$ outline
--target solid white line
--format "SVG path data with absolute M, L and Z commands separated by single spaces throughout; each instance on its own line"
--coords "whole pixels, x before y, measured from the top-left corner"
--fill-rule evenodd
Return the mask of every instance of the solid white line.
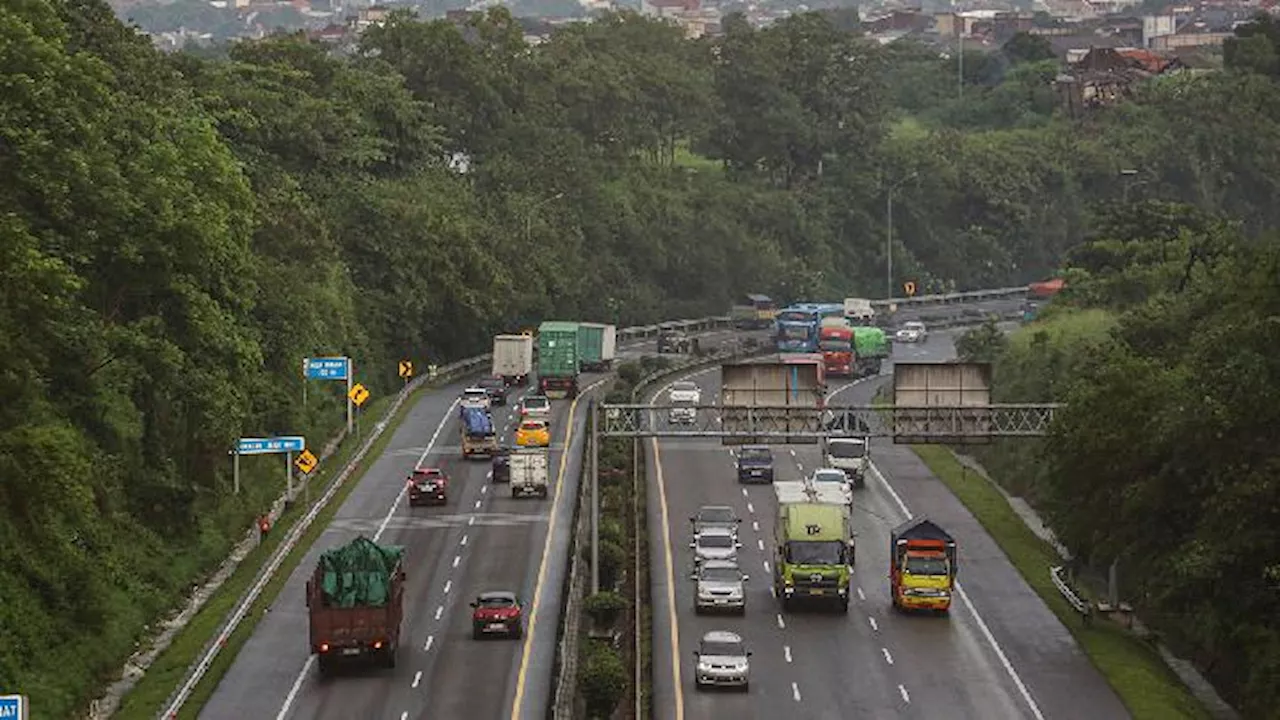
M 316 659 L 317 655 L 309 655 L 304 664 L 302 671 L 295 680 L 285 700 L 284 704 L 276 717 L 276 720 L 283 720 L 287 715 L 289 709 L 299 692 L 302 684 L 309 672 Z
M 412 684 L 412 688 L 416 689 L 420 684 L 422 677 L 423 673 L 419 669 L 415 674 Z
M 796 702 L 801 702 L 801 695 L 798 686 L 797 682 L 792 682 L 791 685 L 793 693 L 793 697 Z
M 444 588 L 444 594 L 448 594 L 450 592 L 452 585 L 451 579 L 446 581 Z
M 460 561 L 460 555 L 455 555 L 455 556 L 452 562 L 452 567 L 455 568 L 459 565 Z
M 1038 720 L 1044 720 L 1043 714 L 1026 686 L 963 588 L 958 579 L 955 583 L 956 593 L 974 619 L 976 623 L 1020 693 L 1034 717 Z M 914 516 L 896 491 L 876 465 L 872 462 L 868 466 L 879 478 L 880 484 L 888 490 L 891 496 L 909 520 Z
M 424 653 L 430 650 L 433 645 L 434 641 L 434 635 L 429 635 L 427 638 L 423 648 Z
M 785 624 L 785 620 L 781 614 L 776 614 L 776 620 L 778 625 L 780 629 L 785 629 L 786 625 Z
M 437 607 L 434 619 L 437 621 L 441 619 L 443 611 L 443 606 L 441 605 Z
M 882 652 L 885 659 L 888 664 L 893 665 L 894 663 L 893 659 L 890 653 L 887 648 L 882 647 Z
M 762 539 L 758 539 L 757 542 L 759 550 L 762 551 L 764 550 L 764 547 Z
M 791 649 L 789 645 L 784 645 L 784 655 L 786 663 L 792 663 L 792 658 Z
M 878 632 L 878 625 L 876 620 L 874 617 L 868 616 L 868 620 L 870 625 L 873 630 Z
M 905 703 L 910 703 L 910 697 L 904 685 L 900 684 L 899 683 L 898 688 L 903 699 Z

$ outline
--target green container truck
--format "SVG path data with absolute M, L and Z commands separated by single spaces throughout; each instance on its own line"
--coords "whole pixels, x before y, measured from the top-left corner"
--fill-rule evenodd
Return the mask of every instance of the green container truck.
M 890 355 L 890 345 L 884 330 L 876 327 L 853 327 L 857 372 L 859 376 L 874 375 L 880 373 L 882 361 Z
M 579 322 L 547 321 L 540 325 L 538 333 L 538 353 L 537 366 L 539 378 L 539 387 L 542 394 L 550 398 L 576 397 L 578 390 L 579 362 Z
M 607 372 L 611 367 L 616 354 L 616 326 L 607 324 L 582 322 L 578 324 L 578 358 L 580 371 Z

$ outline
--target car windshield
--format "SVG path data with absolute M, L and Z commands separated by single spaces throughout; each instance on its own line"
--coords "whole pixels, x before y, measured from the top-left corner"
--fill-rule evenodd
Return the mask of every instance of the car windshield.
M 814 478 L 816 482 L 839 482 L 843 483 L 845 479 L 844 473 L 839 471 L 822 471 L 815 473 Z
M 730 583 L 739 582 L 741 579 L 741 574 L 737 569 L 729 568 L 707 568 L 702 571 L 701 579 L 705 581 Z
M 910 322 L 903 325 L 903 329 L 910 331 L 920 331 L 924 329 L 923 323 L 914 322 Z
M 807 339 L 810 334 L 810 327 L 806 325 L 783 325 L 779 332 L 780 336 L 786 339 L 803 340 Z
M 837 458 L 848 459 L 853 459 L 865 457 L 866 452 L 866 448 L 865 444 L 859 441 L 844 441 L 840 442 L 830 442 L 829 449 L 831 455 Z
M 726 535 L 703 535 L 699 537 L 699 545 L 708 548 L 727 548 L 732 547 L 733 542 L 732 538 Z
M 464 397 L 471 399 L 481 399 L 487 396 L 486 391 L 482 388 L 474 388 L 464 391 Z
M 504 381 L 499 378 L 485 378 L 480 381 L 481 387 L 488 388 L 493 388 L 495 389 L 504 387 L 505 385 Z
M 485 597 L 479 599 L 479 606 L 485 608 L 500 608 L 511 607 L 515 605 L 514 599 L 507 597 Z
M 702 523 L 728 523 L 733 521 L 735 517 L 731 508 L 724 507 L 722 508 L 703 508 L 697 516 L 697 520 Z
M 787 562 L 795 564 L 807 564 L 830 565 L 839 564 L 843 558 L 844 544 L 838 541 L 792 541 L 787 543 L 786 550 Z
M 547 407 L 550 402 L 545 398 L 537 397 L 539 398 L 529 398 L 525 400 L 525 407 L 531 409 L 543 409 Z
M 772 461 L 772 456 L 770 450 L 763 448 L 746 448 L 741 451 L 740 456 L 742 460 L 757 462 L 764 461 Z
M 912 575 L 935 576 L 944 576 L 948 574 L 947 564 L 945 560 L 940 558 L 914 557 L 907 557 L 905 564 L 905 571 Z
M 705 656 L 717 656 L 742 657 L 744 654 L 741 643 L 715 641 L 703 641 L 701 644 L 701 654 Z
M 672 390 L 678 392 L 697 392 L 699 389 L 697 385 L 691 382 L 677 382 L 672 385 Z

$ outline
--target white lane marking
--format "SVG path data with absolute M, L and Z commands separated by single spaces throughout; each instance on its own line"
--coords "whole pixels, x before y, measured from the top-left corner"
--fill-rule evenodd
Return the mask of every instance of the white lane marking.
M 296 678 L 286 698 L 283 706 L 275 720 L 284 720 L 290 707 L 296 698 L 303 682 L 309 673 L 316 659 L 317 655 L 309 655 L 303 666 L 302 672 Z
M 792 663 L 792 658 L 791 649 L 789 645 L 784 645 L 784 655 L 786 663 Z
M 792 457 L 794 457 L 797 455 L 797 451 L 794 449 L 790 449 L 789 451 Z
M 422 651 L 426 652 L 430 651 L 434 643 L 434 635 L 429 635 L 427 638 Z
M 748 511 L 753 514 L 756 512 L 752 503 L 748 502 L 747 505 Z
M 860 587 L 857 587 L 856 589 L 859 599 L 865 601 L 865 595 L 863 591 Z
M 904 685 L 900 684 L 899 683 L 898 688 L 903 699 L 905 703 L 910 703 L 910 697 L 907 690 Z
M 759 532 L 760 530 L 758 522 L 759 521 L 752 521 L 753 529 L 754 531 Z
M 493 474 L 492 471 L 493 470 L 489 470 L 486 475 L 486 479 L 491 479 Z
M 757 541 L 758 549 L 763 552 L 764 548 L 764 547 L 762 539 L 758 539 Z
M 444 594 L 448 594 L 450 592 L 452 585 L 451 579 L 446 581 L 444 588 Z
M 776 599 L 776 592 L 775 588 L 771 585 L 770 584 L 769 589 L 771 596 L 775 597 Z
M 468 520 L 468 526 L 470 526 L 474 525 L 475 521 L 475 517 L 471 516 Z M 464 538 L 463 544 L 465 545 L 465 535 Z
M 796 682 L 792 682 L 791 684 L 793 695 L 794 700 L 797 702 L 801 702 L 801 696 L 800 691 Z
M 882 647 L 882 652 L 885 659 L 888 664 L 893 665 L 894 663 L 892 656 L 887 648 Z
M 408 713 L 407 711 L 403 711 L 400 717 L 400 720 L 408 720 Z
M 437 621 L 441 619 L 443 611 L 443 606 L 441 605 L 437 607 L 434 618 Z
M 480 508 L 481 504 L 481 500 L 477 500 L 474 505 L 474 506 L 476 509 Z
M 776 614 L 776 620 L 778 625 L 780 629 L 785 629 L 786 625 L 785 624 L 785 620 L 781 614 Z
M 309 655 L 302 668 L 296 678 L 277 715 L 275 720 L 284 720 L 287 716 L 289 711 L 299 692 L 303 682 L 308 675 L 316 659 L 316 655 Z M 442 431 L 454 416 L 454 411 L 462 398 L 456 398 L 449 406 L 422 453 L 415 463 L 414 468 L 420 467 L 433 450 L 436 443 Z M 385 531 L 407 493 L 408 485 L 402 483 L 400 489 L 372 539 L 377 543 Z
M 467 545 L 469 536 L 465 534 L 461 537 L 460 544 L 461 546 L 465 546 Z
M 483 485 L 481 489 L 481 493 L 483 494 L 487 493 L 488 485 Z
M 455 555 L 452 562 L 452 567 L 455 568 L 459 565 L 460 561 L 460 555 Z
M 767 573 L 771 572 L 771 570 L 769 562 L 767 560 L 763 563 L 766 574 Z
M 873 630 L 878 632 L 878 625 L 876 620 L 874 617 L 868 616 L 868 620 L 870 625 Z
M 415 674 L 412 684 L 412 688 L 416 689 L 420 684 L 422 677 L 423 673 L 419 669 Z
M 804 472 L 804 468 L 802 463 L 797 462 L 797 467 L 802 476 Z
M 958 580 L 955 583 L 956 593 L 972 616 L 984 636 L 994 651 L 1004 668 L 1015 684 L 1034 717 L 1038 720 L 1044 720 L 1044 716 L 1028 689 L 999 644 Z M 879 478 L 880 484 L 888 490 L 891 496 L 908 519 L 914 518 L 912 513 L 887 479 L 874 463 L 869 463 L 870 470 Z
M 745 487 L 741 488 L 742 495 L 745 497 L 749 497 L 747 489 Z

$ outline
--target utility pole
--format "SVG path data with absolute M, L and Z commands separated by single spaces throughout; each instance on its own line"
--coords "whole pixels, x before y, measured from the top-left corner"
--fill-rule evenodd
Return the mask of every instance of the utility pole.
M 590 467 L 591 489 L 591 590 L 592 594 L 598 593 L 600 588 L 599 569 L 599 494 L 598 447 L 600 439 L 598 424 L 598 404 L 593 400 L 591 404 L 591 450 Z

